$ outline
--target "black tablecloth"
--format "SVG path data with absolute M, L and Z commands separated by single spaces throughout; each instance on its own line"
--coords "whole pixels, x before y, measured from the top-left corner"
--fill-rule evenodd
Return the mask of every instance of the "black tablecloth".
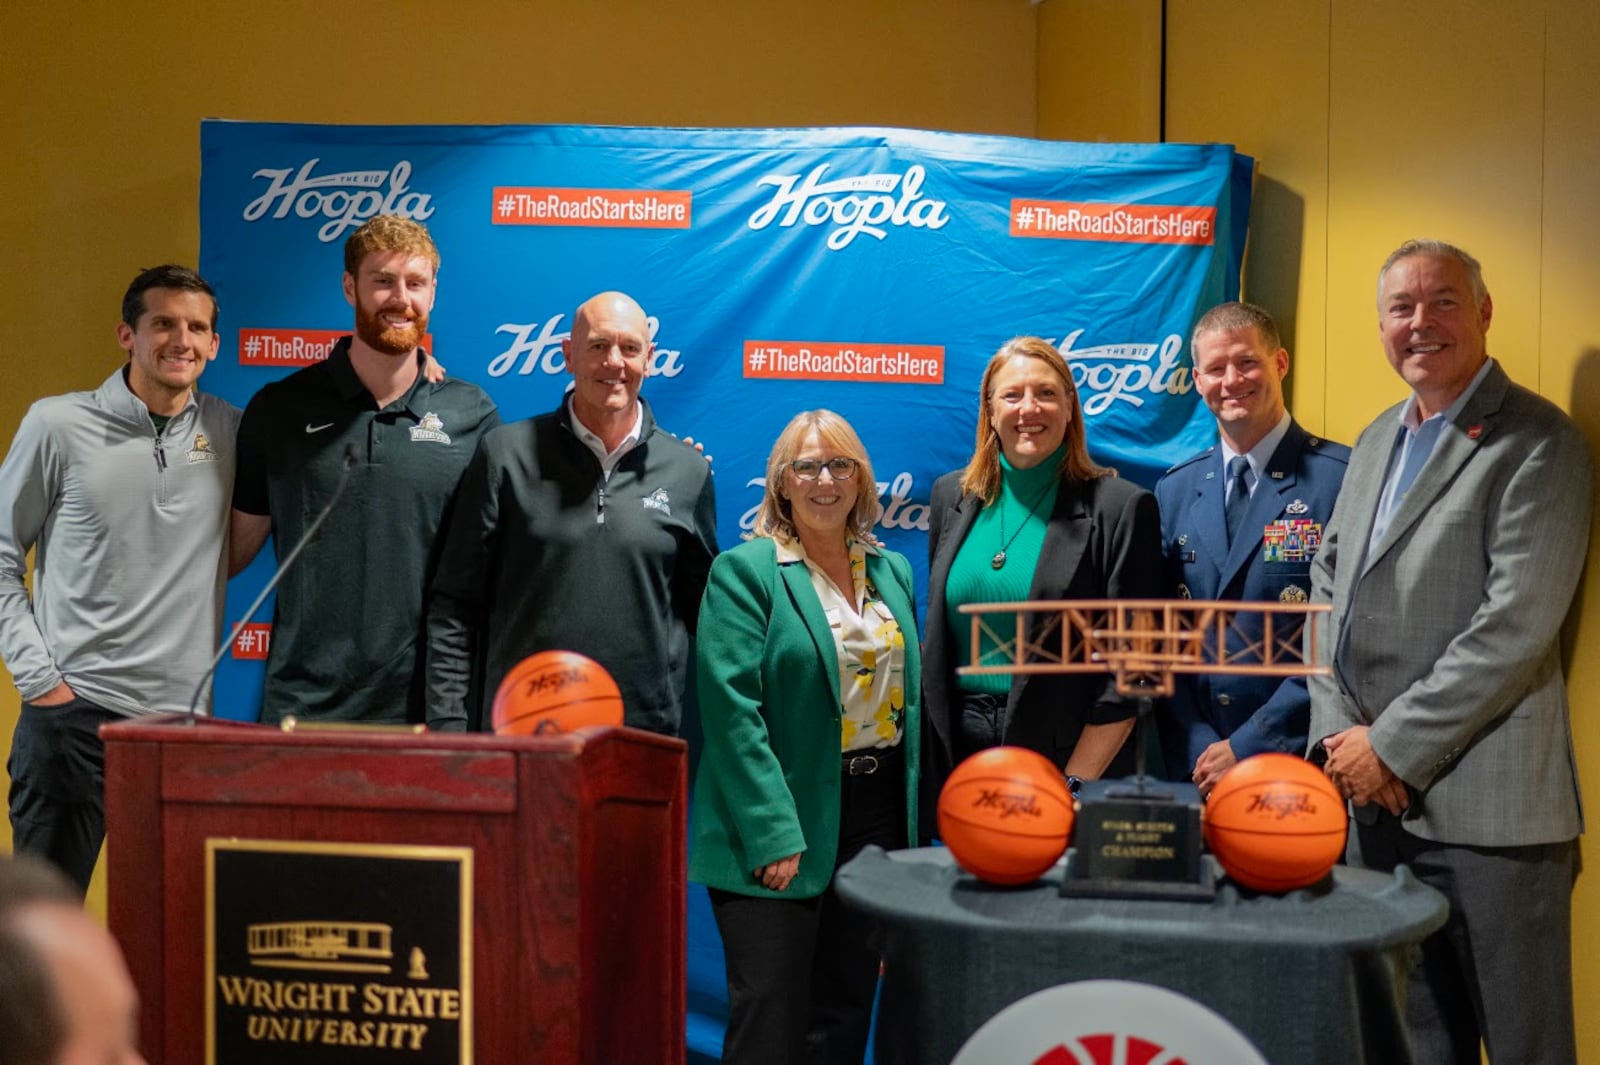
M 1248 1036 L 1273 1065 L 1403 1065 L 1409 1061 L 1402 1028 L 1403 989 L 1420 941 L 1446 921 L 1447 901 L 1403 869 L 1389 875 L 1338 866 L 1329 884 L 1280 896 L 1258 895 L 1224 881 L 1210 903 L 1060 897 L 1061 864 L 1031 887 L 1000 889 L 961 872 L 943 847 L 887 853 L 872 846 L 839 871 L 836 884 L 842 897 L 879 917 L 885 925 L 885 976 L 881 996 L 876 1059 L 879 1065 L 945 1065 L 984 1022 L 1014 1001 L 1048 987 L 1085 979 L 1129 979 L 1168 988 L 1215 1010 Z

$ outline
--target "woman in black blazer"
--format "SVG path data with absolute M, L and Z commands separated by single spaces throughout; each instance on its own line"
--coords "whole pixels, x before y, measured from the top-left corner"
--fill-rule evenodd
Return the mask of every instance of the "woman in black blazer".
M 1081 407 L 1066 361 L 1050 343 L 1034 336 L 1009 340 L 989 362 L 982 377 L 976 449 L 967 467 L 937 479 L 931 493 L 929 590 L 924 659 L 925 780 L 934 796 L 953 766 L 976 751 L 1002 743 L 1026 747 L 1044 754 L 1071 776 L 1088 779 L 1132 773 L 1135 705 L 1117 694 L 1111 674 L 957 676 L 956 667 L 971 663 L 970 622 L 955 613 L 961 603 L 1059 599 L 1158 598 L 1162 593 L 1160 523 L 1154 496 L 1089 459 Z

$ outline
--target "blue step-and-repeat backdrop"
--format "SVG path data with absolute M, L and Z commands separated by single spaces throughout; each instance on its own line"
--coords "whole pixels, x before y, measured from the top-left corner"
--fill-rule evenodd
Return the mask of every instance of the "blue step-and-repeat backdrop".
M 891 129 L 721 130 L 556 126 L 328 126 L 209 121 L 202 126 L 201 271 L 216 287 L 223 310 L 222 349 L 204 387 L 242 406 L 261 385 L 321 358 L 354 321 L 341 290 L 343 240 L 376 213 L 401 214 L 427 223 L 443 255 L 431 332 L 436 356 L 452 374 L 484 385 L 509 421 L 555 409 L 568 381 L 561 352 L 575 306 L 599 290 L 623 289 L 646 308 L 656 347 L 644 393 L 665 429 L 700 440 L 714 459 L 721 543 L 731 546 L 752 524 L 770 443 L 795 411 L 828 406 L 856 425 L 876 466 L 883 539 L 926 571 L 927 496 L 934 477 L 964 464 L 973 446 L 978 381 L 987 358 L 1012 335 L 1046 336 L 1065 352 L 1081 395 L 1094 457 L 1147 485 L 1169 464 L 1207 445 L 1215 432 L 1192 387 L 1186 335 L 1200 311 L 1237 295 L 1253 164 L 1228 146 L 1083 144 Z M 215 702 L 220 716 L 254 717 L 270 633 L 268 616 L 241 636 L 219 674 Z M 271 575 L 269 550 L 229 587 L 229 626 Z

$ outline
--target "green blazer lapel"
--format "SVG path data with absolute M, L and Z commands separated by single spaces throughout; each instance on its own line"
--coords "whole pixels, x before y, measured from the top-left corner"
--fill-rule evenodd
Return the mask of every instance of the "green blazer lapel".
M 902 587 L 888 558 L 869 552 L 866 557 L 867 575 L 899 625 L 906 648 L 913 649 L 918 641 L 915 607 L 907 588 Z M 908 708 L 911 703 L 911 693 L 920 691 L 920 655 L 909 651 L 905 656 L 905 686 Z
M 837 647 L 832 630 L 811 582 L 810 570 L 803 562 L 779 563 L 779 572 L 795 614 L 805 626 L 815 644 L 819 658 L 829 680 L 829 689 L 835 702 L 839 700 L 840 685 Z

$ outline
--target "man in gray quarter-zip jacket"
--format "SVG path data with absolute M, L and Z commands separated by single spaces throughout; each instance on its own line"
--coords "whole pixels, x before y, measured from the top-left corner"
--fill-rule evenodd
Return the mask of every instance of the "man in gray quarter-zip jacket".
M 169 265 L 144 270 L 125 294 L 117 342 L 130 356 L 98 389 L 43 398 L 24 417 L 0 470 L 0 652 L 23 700 L 8 762 L 10 815 L 16 849 L 55 861 L 86 892 L 104 834 L 102 723 L 143 713 L 185 710 L 220 635 L 225 582 L 225 545 L 239 409 L 193 386 L 218 349 L 217 306 L 211 287 L 190 269 Z M 35 551 L 34 595 L 23 584 L 28 550 Z

